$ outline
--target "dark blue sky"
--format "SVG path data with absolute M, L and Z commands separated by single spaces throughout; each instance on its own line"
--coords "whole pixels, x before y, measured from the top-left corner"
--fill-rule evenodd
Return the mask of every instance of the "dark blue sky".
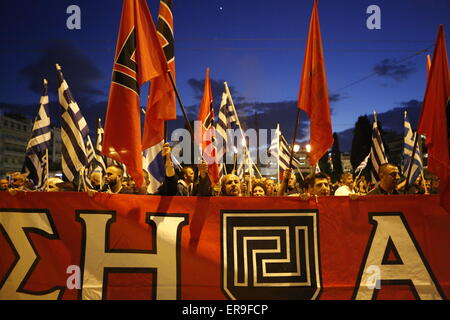
M 265 125 L 273 127 L 279 122 L 292 127 L 313 0 L 286 0 L 282 2 L 274 0 L 174 0 L 176 74 L 179 91 L 185 105 L 196 115 L 200 101 L 206 68 L 211 67 L 211 78 L 217 81 L 227 81 L 234 89 L 233 96 L 235 102 L 243 102 L 238 113 L 251 114 L 256 110 L 262 113 L 260 119 Z M 383 1 L 349 0 L 343 1 L 319 0 L 319 9 L 328 85 L 331 100 L 333 131 L 340 131 L 352 127 L 360 114 L 370 114 L 375 110 L 380 113 L 396 107 L 401 107 L 413 99 L 421 101 L 425 92 L 426 69 L 426 53 L 416 53 L 428 47 L 431 55 L 439 24 L 444 24 L 448 46 L 450 35 L 450 0 L 407 0 Z M 120 0 L 46 1 L 2 1 L 0 5 L 0 39 L 2 43 L 0 66 L 2 71 L 0 103 L 11 105 L 35 106 L 37 112 L 42 77 L 49 78 L 49 91 L 57 93 L 54 63 L 60 63 L 71 90 L 84 113 L 101 115 L 105 113 L 122 4 Z M 66 27 L 67 7 L 74 4 L 81 8 L 81 30 L 70 30 Z M 381 10 L 381 30 L 369 30 L 365 24 L 370 15 L 365 12 L 369 5 L 378 5 Z M 159 1 L 147 0 L 155 22 L 158 11 Z M 218 82 L 214 98 L 217 105 L 220 101 L 221 86 Z M 147 87 L 141 90 L 146 95 Z

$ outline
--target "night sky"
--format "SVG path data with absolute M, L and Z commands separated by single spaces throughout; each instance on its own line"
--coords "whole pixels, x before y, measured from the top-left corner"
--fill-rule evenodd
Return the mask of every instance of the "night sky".
M 206 67 L 210 67 L 217 116 L 224 80 L 232 87 L 233 99 L 241 117 L 248 116 L 247 127 L 253 127 L 253 113 L 258 112 L 259 127 L 274 128 L 279 122 L 286 136 L 290 141 L 295 114 L 306 41 L 313 0 L 287 0 L 282 2 L 273 0 L 174 0 L 173 9 L 174 18 L 176 73 L 179 92 L 192 120 L 196 119 L 202 94 Z M 319 0 L 319 10 L 328 86 L 332 112 L 333 131 L 339 132 L 353 127 L 359 115 L 385 112 L 395 108 L 404 108 L 412 104 L 419 107 L 425 91 L 426 75 L 426 54 L 432 54 L 439 24 L 443 23 L 448 47 L 450 36 L 450 0 L 411 0 L 381 1 L 349 0 L 343 1 Z M 96 117 L 105 115 L 122 4 L 120 0 L 72 1 L 48 1 L 1 1 L 0 6 L 0 37 L 2 44 L 0 89 L 0 104 L 3 111 L 16 111 L 34 116 L 37 110 L 43 77 L 48 78 L 52 112 L 58 115 L 55 63 L 59 63 L 71 90 L 92 127 Z M 65 10 L 71 5 L 78 5 L 81 10 L 81 30 L 69 30 L 65 24 L 70 15 Z M 381 10 L 381 30 L 369 30 L 365 23 L 371 15 L 365 12 L 370 5 L 378 5 Z M 155 22 L 160 1 L 147 0 Z M 143 105 L 149 86 L 144 86 L 141 92 Z M 302 122 L 302 132 L 307 133 L 308 127 Z M 403 126 L 401 116 L 398 120 L 398 130 Z M 182 126 L 181 116 L 176 125 Z

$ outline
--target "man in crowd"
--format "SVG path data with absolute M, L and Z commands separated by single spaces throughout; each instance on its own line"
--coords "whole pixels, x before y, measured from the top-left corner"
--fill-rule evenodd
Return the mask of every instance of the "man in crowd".
M 133 194 L 134 192 L 126 187 L 123 187 L 122 183 L 124 171 L 123 168 L 118 165 L 112 165 L 107 168 L 105 178 L 105 185 L 102 191 L 105 191 L 116 194 Z
M 341 181 L 341 185 L 339 188 L 338 187 L 334 193 L 335 196 L 347 196 L 351 194 L 355 194 L 354 187 L 353 175 L 350 173 L 343 173 L 341 176 L 340 183 Z
M 224 176 L 223 175 L 221 182 L 221 191 L 220 195 L 223 196 L 239 196 L 241 195 L 240 182 L 239 177 L 234 174 L 229 174 Z
M 90 176 L 90 180 L 91 184 L 93 187 L 93 189 L 99 191 L 103 186 L 103 176 L 101 171 L 93 171 Z
M 3 178 L 1 179 L 0 180 L 0 191 L 7 191 L 9 187 L 9 182 L 7 178 Z
M 296 176 L 292 169 L 288 169 L 284 170 L 284 177 L 282 182 L 278 191 L 278 196 L 293 196 L 301 194 L 301 190 L 298 188 Z M 286 189 L 286 185 L 287 183 L 287 187 Z
M 318 173 L 314 173 L 308 176 L 306 179 L 308 183 L 308 192 L 310 195 L 319 196 L 329 196 L 330 194 L 330 183 L 327 174 L 320 172 Z
M 183 196 L 212 196 L 212 191 L 211 182 L 208 173 L 208 164 L 204 161 L 198 165 L 199 172 L 197 181 L 195 181 L 195 173 L 192 167 L 188 166 L 182 169 L 183 179 L 178 180 L 177 191 L 176 195 Z
M 65 183 L 60 178 L 56 177 L 51 177 L 47 179 L 47 185 L 45 189 L 48 192 L 60 192 L 64 190 L 57 185 Z
M 105 178 L 105 184 L 101 192 L 108 192 L 117 194 L 148 194 L 147 191 L 150 180 L 147 170 L 143 170 L 144 182 L 141 188 L 133 187 L 123 187 L 123 176 L 124 172 L 123 168 L 117 165 L 112 165 L 107 168 Z M 160 186 L 156 195 L 174 196 L 177 191 L 177 181 L 174 168 L 171 159 L 171 149 L 168 143 L 164 143 L 162 150 L 162 155 L 164 159 L 165 169 L 165 179 L 162 185 Z M 90 189 L 88 193 L 91 197 L 98 191 Z
M 398 194 L 400 193 L 396 190 L 400 180 L 400 176 L 398 167 L 394 165 L 389 163 L 384 163 L 386 164 L 381 165 L 379 169 L 379 173 L 380 180 L 375 187 L 375 188 L 370 191 L 367 195 L 385 195 Z
M 264 184 L 267 191 L 266 197 L 267 196 L 276 196 L 275 189 L 275 181 L 267 178 L 267 179 L 264 180 Z

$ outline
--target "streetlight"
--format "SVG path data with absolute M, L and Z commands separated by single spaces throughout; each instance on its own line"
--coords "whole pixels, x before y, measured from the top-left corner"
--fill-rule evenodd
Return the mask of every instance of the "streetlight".
M 308 144 L 305 146 L 307 153 L 310 153 L 311 151 L 311 146 L 312 145 Z

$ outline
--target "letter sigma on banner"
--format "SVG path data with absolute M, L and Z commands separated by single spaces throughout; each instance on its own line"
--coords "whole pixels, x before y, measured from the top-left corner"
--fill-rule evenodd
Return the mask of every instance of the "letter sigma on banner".
M 369 196 L 354 200 L 343 197 L 319 197 L 310 201 L 300 201 L 292 197 L 174 197 L 98 194 L 94 198 L 79 192 L 0 194 L 0 300 L 26 299 L 97 300 L 133 299 L 137 300 L 160 299 L 200 300 L 257 299 L 307 299 L 340 300 L 356 299 L 401 300 L 413 299 L 434 300 L 446 299 L 450 294 L 450 217 L 440 205 L 438 195 Z

